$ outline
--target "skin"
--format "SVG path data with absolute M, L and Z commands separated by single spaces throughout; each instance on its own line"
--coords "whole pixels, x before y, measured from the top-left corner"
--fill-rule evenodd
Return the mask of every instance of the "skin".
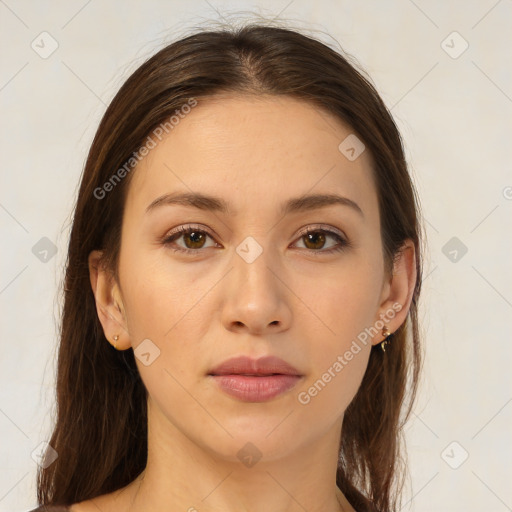
M 372 160 L 368 150 L 351 162 L 337 148 L 351 132 L 350 126 L 306 103 L 291 98 L 232 96 L 203 99 L 137 167 L 129 189 L 123 221 L 118 283 L 99 265 L 99 251 L 90 254 L 90 275 L 98 312 L 107 340 L 119 334 L 118 349 L 134 349 L 147 338 L 159 348 L 161 354 L 147 367 L 137 358 L 139 372 L 148 390 L 148 462 L 145 471 L 124 489 L 73 505 L 72 512 L 157 511 L 255 512 L 354 511 L 335 483 L 337 453 L 344 411 L 354 396 L 366 370 L 371 346 L 384 340 L 380 330 L 326 386 L 304 406 L 298 400 L 298 393 L 308 390 L 351 345 L 359 333 L 372 326 L 397 302 L 403 308 L 386 324 L 391 334 L 406 320 L 415 281 L 414 246 L 408 241 L 390 276 L 384 272 L 377 194 L 371 173 Z M 276 355 L 299 369 L 304 378 L 292 389 L 268 402 L 248 403 L 224 394 L 206 374 L 225 359 L 243 354 L 250 356 Z M 180 205 L 165 205 L 145 214 L 146 207 L 160 195 L 176 191 L 199 192 L 224 198 L 235 212 L 231 215 Z M 337 193 L 356 202 L 364 214 L 341 204 L 281 216 L 279 208 L 285 200 L 313 193 Z M 176 248 L 190 247 L 194 254 L 175 253 L 161 241 L 173 228 L 193 224 L 209 233 L 198 241 L 182 235 L 170 244 Z M 340 233 L 352 244 L 339 252 L 325 253 L 339 242 L 325 231 L 325 242 L 306 239 L 300 228 L 327 229 Z M 250 235 L 264 251 L 249 264 L 235 250 Z M 260 451 L 261 460 L 247 468 L 236 455 L 249 441 Z

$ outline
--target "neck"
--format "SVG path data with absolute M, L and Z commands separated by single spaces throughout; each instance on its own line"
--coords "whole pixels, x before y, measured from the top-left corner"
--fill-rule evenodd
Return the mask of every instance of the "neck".
M 336 485 L 337 449 L 341 430 L 342 416 L 324 436 L 289 452 L 283 457 L 274 457 L 270 454 L 262 454 L 255 445 L 245 440 L 230 440 L 231 444 L 241 447 L 229 458 L 208 446 L 200 446 L 187 437 L 152 407 L 148 423 L 148 458 L 146 468 L 137 479 L 125 488 L 123 509 L 129 512 L 140 510 L 154 511 L 165 510 L 195 512 L 267 512 L 271 511 L 294 512 L 353 512 L 354 510 Z

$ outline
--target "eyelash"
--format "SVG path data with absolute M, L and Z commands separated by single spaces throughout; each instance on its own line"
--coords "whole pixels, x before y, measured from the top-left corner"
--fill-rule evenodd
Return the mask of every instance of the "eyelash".
M 198 227 L 190 226 L 181 226 L 175 230 L 161 240 L 163 244 L 173 251 L 186 254 L 198 254 L 203 248 L 198 249 L 178 248 L 172 247 L 171 243 L 180 238 L 184 234 L 195 232 L 197 232 L 208 235 L 213 240 L 213 236 L 207 231 Z M 317 227 L 317 228 L 300 231 L 300 238 L 312 233 L 324 233 L 335 238 L 338 244 L 332 248 L 325 250 L 305 249 L 316 255 L 337 253 L 351 247 L 351 244 L 338 233 L 331 230 Z

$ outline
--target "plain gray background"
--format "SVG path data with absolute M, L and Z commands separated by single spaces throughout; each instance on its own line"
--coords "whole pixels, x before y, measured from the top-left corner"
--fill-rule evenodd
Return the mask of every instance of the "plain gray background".
M 39 2 L 0 0 L 0 40 L 2 44 L 0 77 L 1 139 L 0 205 L 1 249 L 0 306 L 1 313 L 0 402 L 0 511 L 26 511 L 36 505 L 35 484 L 36 464 L 31 455 L 49 436 L 54 404 L 53 392 L 59 304 L 57 292 L 65 261 L 70 214 L 86 154 L 105 107 L 131 72 L 160 47 L 213 20 L 251 18 L 243 10 L 290 23 L 297 28 L 328 33 L 310 33 L 354 56 L 370 76 L 395 118 L 405 140 L 406 152 L 421 200 L 428 245 L 425 261 L 423 299 L 420 318 L 426 347 L 426 359 L 419 398 L 406 431 L 410 469 L 403 511 L 502 512 L 512 509 L 510 478 L 512 410 L 511 344 L 510 339 L 512 304 L 511 236 L 512 180 L 510 161 L 512 102 L 511 49 L 512 0 L 451 1 L 365 1 L 293 0 L 228 2 L 213 0 L 127 2 L 90 0 Z

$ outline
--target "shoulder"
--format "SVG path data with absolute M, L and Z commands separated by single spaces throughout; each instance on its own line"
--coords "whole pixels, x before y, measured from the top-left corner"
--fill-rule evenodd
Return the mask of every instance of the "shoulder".
M 69 507 L 68 506 L 46 505 L 42 505 L 38 507 L 29 511 L 30 512 L 71 512 Z
M 114 502 L 115 508 L 112 504 L 112 497 L 116 495 L 118 491 L 112 493 L 103 495 L 92 499 L 88 499 L 68 505 L 41 505 L 38 507 L 27 512 L 100 512 L 98 511 L 109 512 L 118 510 L 122 511 L 127 509 L 127 505 L 124 501 L 123 503 Z

